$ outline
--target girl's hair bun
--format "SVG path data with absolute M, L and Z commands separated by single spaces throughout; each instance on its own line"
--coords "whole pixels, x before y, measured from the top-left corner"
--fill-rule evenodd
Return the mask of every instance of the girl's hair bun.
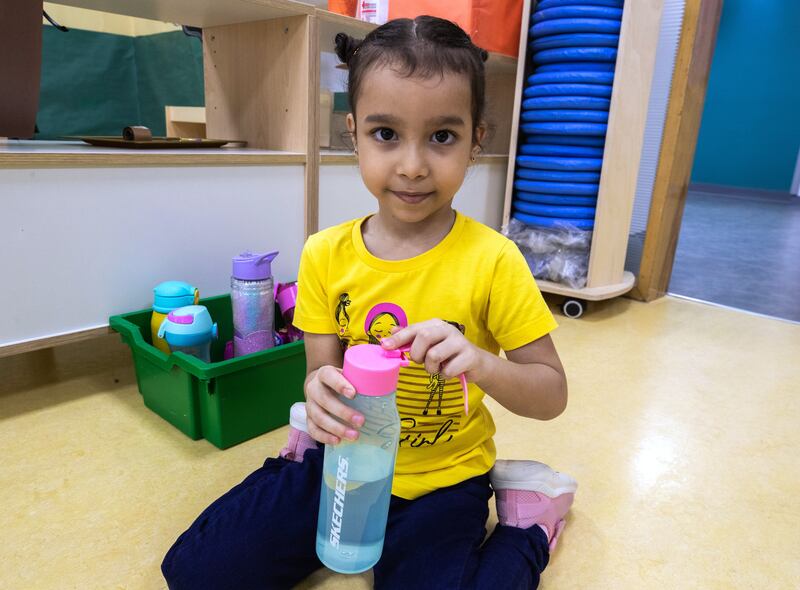
M 362 44 L 363 40 L 356 39 L 344 33 L 338 33 L 335 38 L 335 51 L 341 62 L 348 64 L 350 60 Z
M 480 56 L 482 61 L 485 62 L 487 61 L 489 57 L 489 52 L 484 49 L 480 49 Z

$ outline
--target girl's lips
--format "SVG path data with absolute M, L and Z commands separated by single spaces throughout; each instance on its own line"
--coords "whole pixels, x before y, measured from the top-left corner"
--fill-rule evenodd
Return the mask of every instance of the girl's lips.
M 409 192 L 391 191 L 393 194 L 403 201 L 410 204 L 416 204 L 421 202 L 433 194 L 433 192 L 422 193 L 418 192 Z

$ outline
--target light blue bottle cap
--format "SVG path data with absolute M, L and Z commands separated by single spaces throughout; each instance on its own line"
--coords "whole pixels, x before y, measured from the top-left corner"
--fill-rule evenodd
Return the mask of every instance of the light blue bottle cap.
M 213 322 L 211 317 L 206 307 L 201 305 L 190 305 L 170 311 L 167 317 L 162 322 L 158 332 L 158 338 L 165 338 L 170 347 L 195 346 L 218 338 L 218 331 L 217 324 Z
M 181 307 L 194 305 L 197 289 L 187 283 L 179 281 L 167 281 L 161 283 L 154 288 L 154 303 L 153 308 L 156 312 L 167 314 L 171 311 Z

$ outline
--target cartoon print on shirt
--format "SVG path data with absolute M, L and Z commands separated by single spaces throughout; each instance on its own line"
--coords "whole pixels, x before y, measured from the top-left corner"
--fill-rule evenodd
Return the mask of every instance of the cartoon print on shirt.
M 423 415 L 428 415 L 431 403 L 435 395 L 438 394 L 438 401 L 436 409 L 436 414 L 441 415 L 442 404 L 445 385 L 447 380 L 442 377 L 441 373 L 431 374 L 427 388 L 430 392 L 427 402 L 423 411 Z M 447 323 L 454 326 L 463 334 L 465 334 L 465 326 L 457 322 L 448 320 L 443 320 Z
M 389 302 L 386 302 L 374 305 L 367 315 L 365 323 L 365 330 L 370 344 L 379 344 L 381 339 L 387 336 L 391 335 L 391 330 L 396 327 L 404 328 L 408 326 L 408 322 L 407 317 L 403 309 L 397 305 Z
M 368 335 L 370 344 L 379 344 L 381 339 L 391 334 L 393 328 L 398 327 L 398 318 L 389 312 L 384 312 L 375 317 L 369 327 L 367 334 Z
M 339 299 L 334 313 L 338 328 L 337 336 L 338 336 L 343 349 L 345 349 L 349 346 L 350 340 L 350 329 L 349 331 L 350 317 L 346 308 L 351 305 L 352 302 L 348 293 L 346 292 L 339 295 Z
M 436 415 L 441 415 L 441 410 L 444 388 L 446 381 L 441 375 L 441 373 L 431 374 L 427 388 L 430 392 L 425 408 L 422 413 L 423 415 L 427 415 L 429 411 L 430 405 L 433 399 L 434 395 L 438 393 L 438 404 L 436 410 Z

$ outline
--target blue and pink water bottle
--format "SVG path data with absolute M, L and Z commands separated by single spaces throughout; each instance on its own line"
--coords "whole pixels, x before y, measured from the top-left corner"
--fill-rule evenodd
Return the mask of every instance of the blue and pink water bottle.
M 207 363 L 211 362 L 211 342 L 218 337 L 217 324 L 213 322 L 207 308 L 201 305 L 191 305 L 172 310 L 162 322 L 158 332 L 158 337 L 166 340 L 172 352 L 182 352 L 195 357 Z
M 197 305 L 199 298 L 199 292 L 195 287 L 180 281 L 167 281 L 161 283 L 154 288 L 154 294 L 153 311 L 151 317 L 151 341 L 154 346 L 166 354 L 171 352 L 167 343 L 164 339 L 157 336 L 162 323 L 169 312 L 182 307 L 192 305 Z
M 365 416 L 365 422 L 356 441 L 343 440 L 335 446 L 326 445 L 325 450 L 316 546 L 317 555 L 325 566 L 337 572 L 350 574 L 365 571 L 373 566 L 381 556 L 391 494 L 393 474 L 400 432 L 400 422 L 396 404 L 396 392 L 400 368 L 409 364 L 400 351 L 387 351 L 376 345 L 366 344 L 350 347 L 344 354 L 343 375 L 357 389 L 354 399 L 341 398 L 342 402 L 355 409 Z

